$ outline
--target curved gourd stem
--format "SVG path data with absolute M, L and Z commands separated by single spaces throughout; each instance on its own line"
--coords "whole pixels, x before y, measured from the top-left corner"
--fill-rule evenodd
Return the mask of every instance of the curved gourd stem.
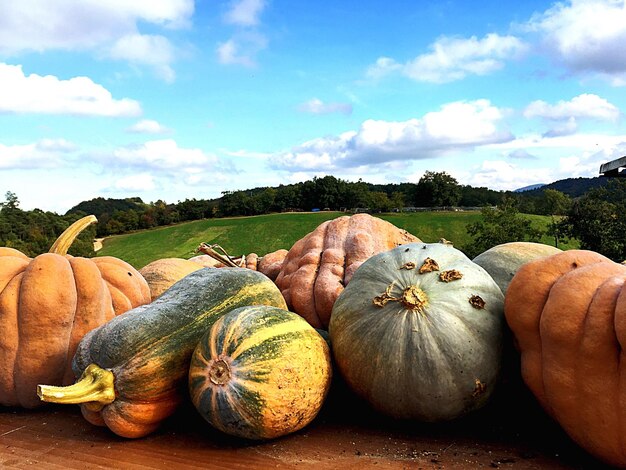
M 220 246 L 216 244 L 210 245 L 205 244 L 207 243 L 201 243 L 197 250 L 207 255 L 220 262 L 226 266 L 231 267 L 245 267 L 245 256 L 243 256 L 241 260 L 241 264 L 237 264 L 233 258 Z M 216 252 L 217 249 L 221 250 L 223 254 Z
M 53 253 L 61 255 L 66 255 L 70 247 L 80 233 L 87 227 L 92 224 L 97 222 L 97 218 L 93 215 L 88 215 L 78 220 L 72 224 L 59 236 L 50 249 L 48 253 Z
M 40 399 L 45 402 L 64 404 L 77 404 L 88 403 L 93 411 L 97 411 L 115 400 L 114 381 L 114 377 L 112 372 L 101 368 L 95 364 L 92 364 L 87 367 L 78 381 L 72 385 L 64 387 L 41 385 L 37 385 L 37 393 Z

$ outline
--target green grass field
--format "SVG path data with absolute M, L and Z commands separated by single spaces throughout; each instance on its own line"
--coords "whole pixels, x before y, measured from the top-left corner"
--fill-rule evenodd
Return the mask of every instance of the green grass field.
M 320 223 L 346 214 L 338 212 L 318 212 L 314 213 L 285 213 L 246 217 L 212 219 L 189 222 L 176 225 L 111 237 L 104 240 L 103 247 L 97 254 L 101 256 L 110 255 L 125 260 L 138 269 L 156 259 L 172 257 L 189 258 L 197 254 L 196 249 L 203 242 L 209 244 L 220 244 L 230 255 L 237 256 L 254 252 L 261 256 L 269 252 L 282 248 L 288 249 L 299 239 L 316 228 Z M 437 242 L 441 237 L 451 241 L 459 248 L 472 241 L 466 232 L 466 225 L 480 219 L 480 212 L 420 212 L 413 213 L 382 214 L 376 215 L 415 235 L 426 242 Z M 543 229 L 549 224 L 549 217 L 528 215 L 536 226 Z M 574 242 L 560 247 L 565 249 L 577 247 Z M 548 236 L 541 241 L 548 244 L 554 243 Z

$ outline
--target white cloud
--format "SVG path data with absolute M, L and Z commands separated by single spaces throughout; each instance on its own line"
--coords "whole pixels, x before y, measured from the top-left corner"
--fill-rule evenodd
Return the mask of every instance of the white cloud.
M 266 5 L 265 0 L 235 0 L 237 1 L 232 1 L 229 9 L 224 16 L 224 19 L 226 23 L 242 26 L 256 26 L 259 22 L 259 17 Z
M 623 0 L 572 0 L 558 3 L 540 15 L 535 15 L 526 25 L 529 30 L 543 34 L 543 50 L 548 51 L 557 60 L 576 72 L 589 72 L 598 73 L 611 79 L 616 85 L 625 84 L 626 72 L 626 50 L 623 46 L 626 42 L 626 8 Z
M 528 118 L 539 117 L 551 120 L 569 120 L 572 118 L 585 118 L 609 121 L 614 121 L 618 119 L 620 115 L 620 111 L 617 107 L 606 100 L 594 94 L 581 94 L 568 101 L 560 101 L 553 105 L 549 104 L 542 100 L 533 101 L 526 107 L 523 114 Z
M 35 143 L 19 145 L 5 145 L 0 142 L 0 170 L 10 170 L 21 169 L 32 170 L 46 168 L 56 168 L 64 165 L 64 160 L 68 155 L 70 156 L 76 151 L 76 146 L 72 143 L 63 139 L 43 139 Z
M 131 133 L 150 134 L 167 134 L 172 132 L 171 129 L 164 126 L 157 121 L 148 119 L 143 119 L 134 124 L 126 129 L 126 131 Z
M 513 36 L 501 36 L 492 32 L 480 40 L 475 37 L 465 38 L 442 37 L 430 46 L 431 52 L 420 55 L 414 59 L 402 64 L 389 57 L 381 57 L 367 71 L 367 77 L 377 79 L 393 73 L 399 73 L 417 81 L 436 83 L 445 83 L 463 79 L 469 75 L 486 75 L 504 67 L 505 61 L 523 53 L 528 48 L 521 40 Z
M 72 0 L 22 0 L 2 2 L 2 15 L 0 15 L 0 53 L 9 55 L 31 51 L 40 52 L 53 49 L 76 50 L 90 49 L 111 43 L 123 36 L 137 32 L 137 25 L 140 21 L 170 28 L 176 28 L 188 25 L 194 10 L 194 0 L 139 0 L 130 2 L 125 0 L 112 0 L 104 2 L 100 0 L 83 0 L 79 2 Z
M 114 99 L 108 90 L 86 77 L 75 77 L 68 80 L 62 80 L 54 76 L 25 75 L 21 66 L 0 63 L 0 112 L 55 114 L 61 114 L 116 117 L 121 116 L 136 116 L 142 113 L 140 105 L 137 101 L 125 98 L 118 100 Z
M 221 64 L 230 65 L 240 65 L 248 67 L 256 67 L 256 61 L 255 57 L 259 52 L 267 47 L 267 40 L 265 36 L 259 33 L 253 32 L 248 32 L 239 34 L 223 43 L 218 43 L 217 50 L 218 60 Z
M 352 113 L 352 105 L 349 103 L 325 103 L 317 98 L 313 98 L 299 105 L 298 109 L 302 112 L 314 114 L 326 114 L 337 113 L 349 115 Z
M 109 54 L 111 58 L 129 61 L 133 63 L 152 66 L 158 76 L 167 82 L 172 83 L 175 78 L 175 73 L 170 64 L 174 59 L 175 53 L 174 48 L 168 39 L 160 35 L 129 34 L 118 39 L 110 49 Z
M 152 175 L 148 173 L 142 173 L 121 178 L 114 183 L 113 188 L 117 190 L 132 192 L 140 192 L 152 190 L 156 188 L 156 184 Z
M 138 0 L 134 1 L 118 0 L 103 1 L 99 0 L 83 0 L 79 2 L 72 0 L 22 0 L 3 2 L 0 18 L 0 55 L 11 56 L 33 51 L 42 52 L 50 50 L 93 51 L 100 57 L 108 57 L 110 53 L 114 58 L 128 60 L 136 64 L 153 66 L 160 77 L 168 81 L 173 80 L 174 74 L 170 64 L 172 59 L 172 47 L 164 36 L 139 34 L 139 24 L 144 23 L 168 29 L 179 28 L 188 26 L 194 11 L 194 0 Z
M 495 160 L 486 160 L 472 168 L 470 172 L 462 174 L 459 179 L 464 184 L 469 184 L 475 187 L 486 187 L 497 190 L 513 190 L 533 184 L 551 182 L 555 180 L 554 171 L 547 168 L 525 168 L 509 161 Z
M 134 145 L 115 149 L 109 157 L 111 164 L 127 167 L 133 167 L 157 170 L 173 170 L 182 171 L 186 169 L 200 169 L 208 171 L 219 162 L 217 157 L 197 148 L 180 148 L 174 139 L 164 139 L 149 141 L 139 145 Z
M 270 160 L 274 167 L 287 169 L 292 171 L 331 170 L 339 168 L 352 168 L 364 165 L 402 160 L 418 160 L 436 157 L 454 150 L 510 140 L 510 134 L 499 129 L 498 125 L 502 119 L 502 112 L 487 100 L 478 100 L 470 102 L 455 102 L 444 105 L 439 111 L 427 113 L 422 119 L 412 119 L 401 122 L 370 120 L 363 122 L 359 130 L 347 132 L 340 135 L 315 139 L 304 143 L 287 152 L 277 154 Z

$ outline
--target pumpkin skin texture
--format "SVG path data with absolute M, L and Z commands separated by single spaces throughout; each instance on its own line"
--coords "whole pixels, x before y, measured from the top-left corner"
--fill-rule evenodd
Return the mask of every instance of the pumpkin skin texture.
M 240 306 L 264 304 L 285 308 L 285 303 L 277 287 L 265 276 L 258 272 L 239 268 L 203 268 L 188 275 L 176 283 L 154 302 L 117 317 L 86 335 L 80 343 L 73 361 L 74 373 L 82 378 L 73 385 L 66 387 L 39 386 L 38 391 L 41 400 L 59 403 L 79 403 L 85 419 L 96 425 L 105 425 L 118 435 L 130 438 L 142 437 L 156 430 L 161 422 L 173 413 L 187 394 L 187 375 L 192 354 L 199 340 L 217 319 L 229 311 Z
M 154 301 L 175 283 L 187 275 L 202 268 L 200 264 L 181 258 L 164 258 L 152 262 L 143 267 L 139 271 L 140 273 L 148 283 L 151 294 L 151 300 Z
M 626 414 L 626 361 L 623 356 L 626 343 L 626 267 L 594 252 L 583 250 L 570 250 L 546 258 L 530 262 L 520 268 L 511 282 L 505 298 L 505 315 L 521 353 L 521 370 L 524 381 L 542 406 L 563 428 L 575 442 L 597 457 L 613 465 L 626 467 L 626 424 L 623 418 Z
M 503 292 L 505 294 L 511 280 L 519 268 L 524 264 L 535 259 L 550 256 L 563 251 L 558 248 L 545 244 L 530 242 L 511 242 L 495 246 L 475 257 L 472 261 L 482 267 L 491 275 Z
M 380 412 L 394 418 L 432 422 L 450 420 L 483 406 L 495 388 L 500 368 L 504 325 L 502 292 L 489 274 L 452 246 L 439 243 L 431 244 L 411 243 L 374 256 L 363 263 L 334 305 L 329 330 L 331 344 L 336 366 L 350 388 Z
M 357 268 L 367 259 L 373 255 L 410 242 L 420 242 L 418 238 L 386 221 L 366 214 L 358 214 L 351 216 L 344 216 L 322 223 L 313 231 L 295 243 L 289 251 L 275 281 L 285 298 L 290 310 L 300 314 L 314 327 L 327 329 L 335 300 L 349 282 Z
M 151 302 L 148 285 L 138 271 L 123 261 L 113 257 L 87 258 L 67 256 L 67 250 L 80 231 L 96 221 L 95 216 L 87 216 L 71 225 L 57 240 L 49 252 L 31 258 L 12 248 L 0 248 L 0 377 L 0 405 L 34 408 L 42 404 L 36 393 L 38 383 L 45 382 L 57 385 L 71 384 L 74 378 L 70 363 L 80 340 L 88 331 L 133 308 Z
M 225 433 L 249 439 L 271 439 L 295 432 L 309 424 L 319 412 L 329 389 L 332 375 L 329 348 L 325 340 L 301 317 L 294 313 L 274 307 L 262 306 L 236 308 L 219 319 L 200 341 L 193 355 L 189 372 L 189 389 L 192 401 L 200 413 L 211 425 Z

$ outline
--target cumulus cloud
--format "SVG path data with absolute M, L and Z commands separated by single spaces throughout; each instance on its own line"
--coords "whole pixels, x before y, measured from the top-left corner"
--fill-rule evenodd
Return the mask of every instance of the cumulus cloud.
M 623 84 L 626 77 L 626 50 L 623 46 L 626 41 L 626 8 L 623 0 L 572 0 L 558 3 L 543 13 L 533 16 L 526 26 L 531 31 L 536 31 L 543 36 L 543 49 L 549 52 L 552 57 L 575 72 L 587 72 L 598 73 L 609 78 L 616 84 Z
M 112 189 L 131 192 L 140 192 L 153 190 L 157 187 L 153 176 L 148 173 L 142 173 L 140 174 L 132 175 L 118 179 L 113 185 Z
M 158 35 L 129 34 L 118 39 L 109 50 L 109 54 L 111 58 L 128 61 L 133 63 L 151 66 L 159 77 L 169 83 L 175 81 L 175 73 L 170 64 L 174 61 L 175 52 L 174 48 L 166 37 Z
M 27 170 L 56 168 L 64 165 L 64 159 L 74 153 L 77 149 L 73 143 L 63 139 L 43 139 L 35 143 L 19 145 L 5 145 L 0 142 L 0 169 L 5 170 L 13 170 L 18 169 Z
M 469 184 L 476 187 L 486 187 L 497 190 L 513 190 L 539 183 L 556 180 L 553 169 L 543 168 L 525 168 L 510 161 L 496 160 L 486 160 L 474 167 L 470 173 L 460 178 L 465 184 Z
M 60 114 L 115 117 L 122 116 L 136 116 L 142 113 L 140 104 L 136 101 L 127 98 L 119 99 L 114 99 L 108 90 L 86 77 L 76 77 L 66 80 L 62 80 L 52 75 L 42 76 L 35 74 L 25 75 L 21 66 L 0 63 L 0 112 L 25 113 Z
M 529 118 L 538 117 L 551 120 L 568 120 L 572 118 L 585 118 L 608 121 L 614 121 L 618 119 L 620 115 L 620 111 L 617 107 L 606 100 L 594 94 L 581 94 L 568 101 L 562 100 L 552 105 L 542 100 L 537 100 L 530 103 L 525 109 L 523 113 L 525 117 Z
M 313 114 L 327 114 L 338 113 L 348 115 L 352 114 L 352 105 L 349 103 L 325 103 L 317 98 L 313 98 L 297 106 L 301 112 Z
M 487 100 L 467 101 L 446 104 L 438 111 L 428 113 L 421 118 L 398 122 L 375 120 L 368 120 L 362 123 L 358 131 L 351 131 L 335 136 L 319 138 L 304 143 L 289 151 L 278 154 L 271 158 L 272 166 L 293 171 L 331 170 L 339 168 L 353 168 L 362 165 L 374 164 L 402 160 L 417 160 L 435 157 L 454 150 L 510 140 L 510 133 L 500 130 L 499 125 L 503 116 L 501 111 Z
M 259 24 L 259 17 L 266 5 L 265 0 L 238 0 L 236 1 L 232 1 L 228 10 L 224 16 L 224 21 L 229 24 L 233 24 L 241 26 L 253 26 Z
M 139 24 L 144 23 L 167 29 L 187 27 L 194 12 L 194 0 L 140 0 L 131 2 L 118 0 L 104 2 L 99 0 L 56 0 L 52 2 L 44 0 L 22 0 L 13 2 L 3 2 L 0 18 L 0 55 L 11 56 L 31 51 L 66 50 L 71 51 L 84 50 L 95 51 L 98 55 L 127 60 L 140 65 L 147 64 L 154 67 L 162 78 L 169 80 L 174 78 L 170 67 L 172 45 L 163 36 L 139 35 Z M 147 52 L 147 59 L 139 56 L 139 52 Z M 124 53 L 123 45 L 130 46 L 128 52 Z
M 143 119 L 134 124 L 126 129 L 126 131 L 131 133 L 148 134 L 168 134 L 172 130 L 164 126 L 157 121 L 148 119 Z
M 241 65 L 247 67 L 254 67 L 257 65 L 256 60 L 256 56 L 259 52 L 267 47 L 267 38 L 262 34 L 254 32 L 247 32 L 236 34 L 233 38 L 218 44 L 216 51 L 217 51 L 218 60 L 221 64 L 228 65 Z
M 474 36 L 467 38 L 442 37 L 430 46 L 430 52 L 420 55 L 405 63 L 399 63 L 394 59 L 386 57 L 379 58 L 374 65 L 370 66 L 367 71 L 367 77 L 376 79 L 392 74 L 399 73 L 416 81 L 436 83 L 445 83 L 463 79 L 469 75 L 486 75 L 504 67 L 505 61 L 521 54 L 527 49 L 526 44 L 517 37 L 508 35 L 504 36 L 493 33 L 479 39 Z
M 172 139 L 164 139 L 150 141 L 140 144 L 117 148 L 112 153 L 108 158 L 111 164 L 126 167 L 130 167 L 155 170 L 173 170 L 182 171 L 188 169 L 199 169 L 208 170 L 214 165 L 218 163 L 217 157 L 197 148 L 185 148 L 179 147 L 176 141 Z
M 524 149 L 515 149 L 508 154 L 509 159 L 520 160 L 537 160 L 537 157 Z

